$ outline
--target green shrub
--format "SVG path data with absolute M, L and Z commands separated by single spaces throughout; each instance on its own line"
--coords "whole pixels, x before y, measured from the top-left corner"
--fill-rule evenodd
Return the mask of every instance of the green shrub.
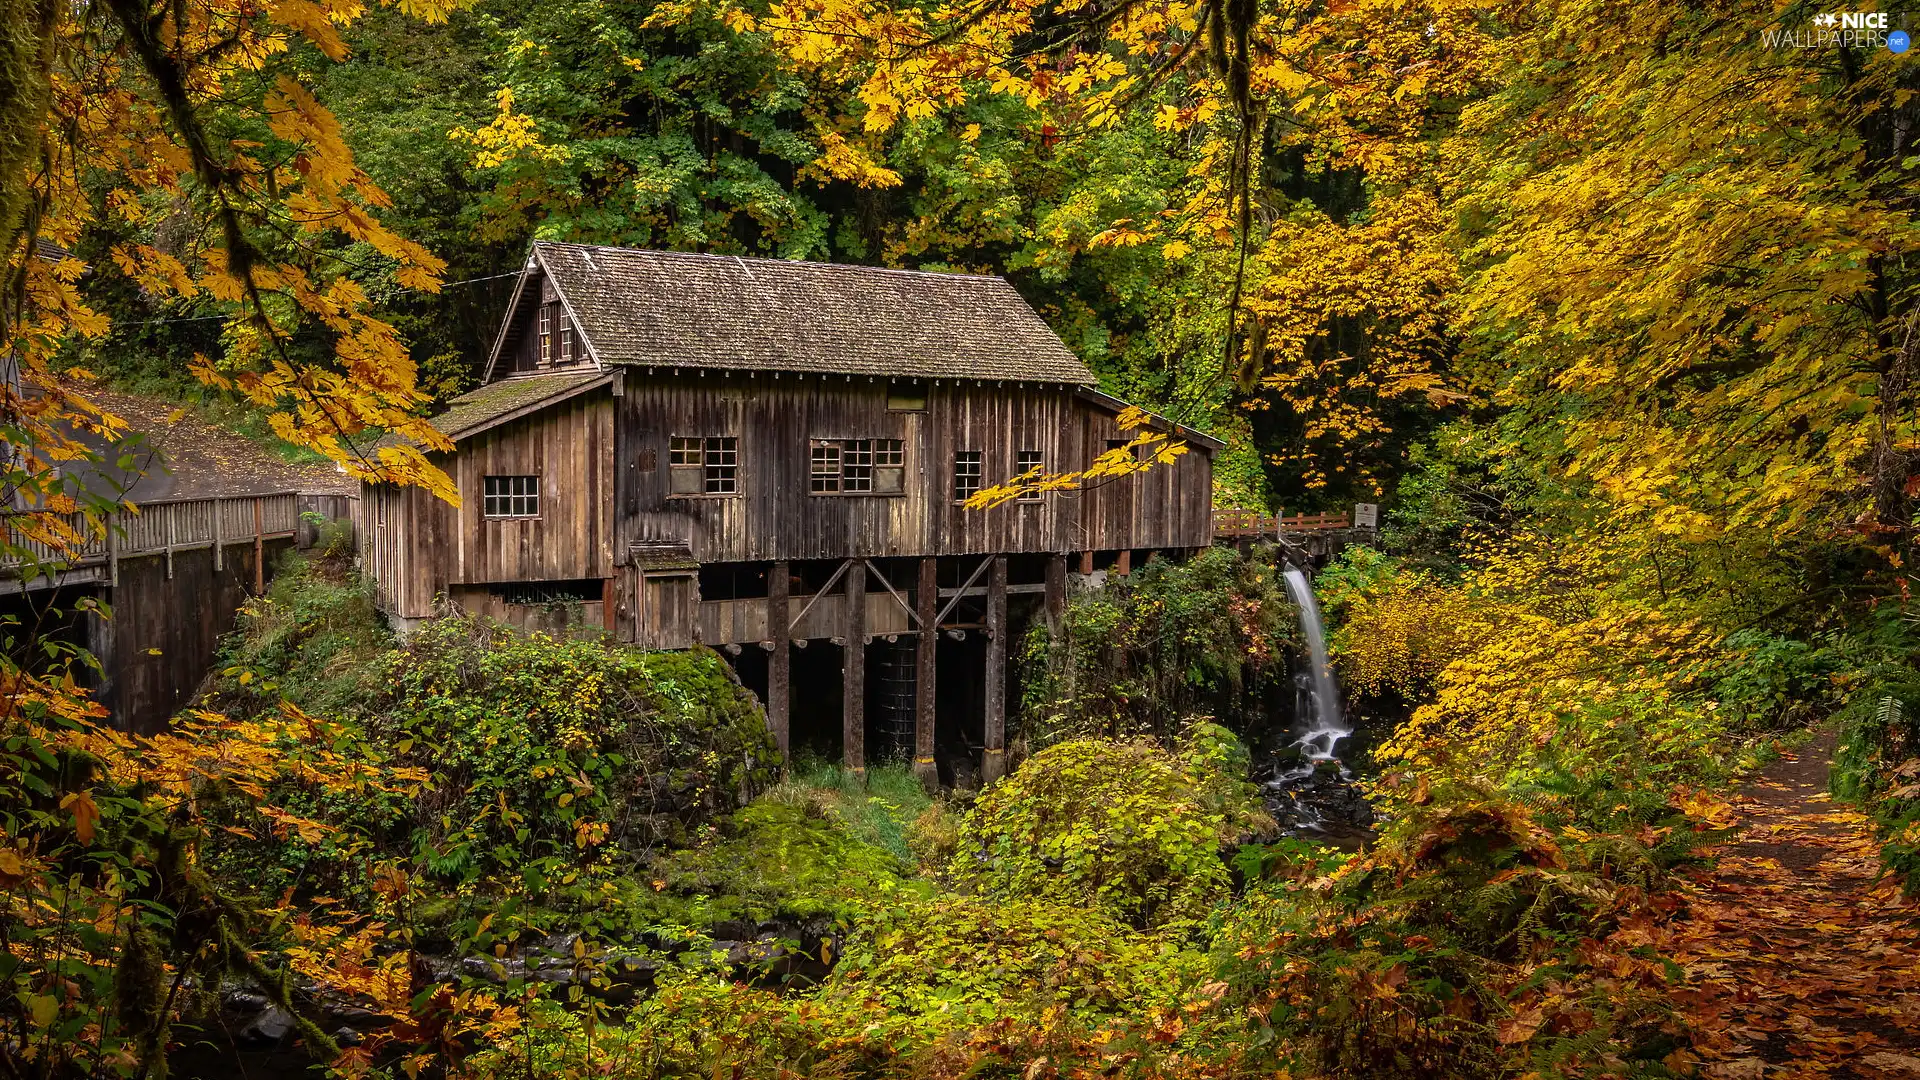
M 1102 911 L 1133 928 L 1195 928 L 1228 893 L 1229 875 L 1221 857 L 1222 847 L 1261 823 L 1257 806 L 1221 781 L 1215 768 L 1234 758 L 1213 728 L 1193 743 L 1194 760 L 1182 759 L 1151 743 L 1077 739 L 1043 750 L 980 796 L 962 824 L 953 877 L 990 896 L 1040 899 Z
M 1257 689 L 1267 680 L 1286 677 L 1287 651 L 1296 640 L 1297 617 L 1266 551 L 1244 557 L 1227 548 L 1214 548 L 1182 564 L 1155 558 L 1129 576 L 1109 578 L 1104 588 L 1072 592 L 1057 638 L 1037 621 L 1020 650 L 1023 734 L 1033 748 L 1074 737 L 1173 737 L 1168 721 L 1198 712 L 1238 721 L 1257 710 Z
M 1083 1020 L 1140 1013 L 1156 1005 L 1175 1006 L 1204 969 L 1204 954 L 1164 949 L 1159 941 L 1123 926 L 1101 910 L 1043 900 L 943 897 L 891 908 L 858 928 L 826 989 L 827 998 L 899 1015 L 938 1016 L 947 1025 L 973 1025 L 1005 1017 L 1033 1017 L 1059 1006 Z
M 394 692 L 378 711 L 373 729 L 399 749 L 402 760 L 432 773 L 430 793 L 416 806 L 415 853 L 428 873 L 455 881 L 498 870 L 535 873 L 541 859 L 570 857 L 609 841 L 631 852 L 688 840 L 689 830 L 744 803 L 774 778 L 778 760 L 757 702 L 711 650 L 648 653 L 599 641 L 559 640 L 470 616 L 451 616 L 426 623 L 385 665 Z

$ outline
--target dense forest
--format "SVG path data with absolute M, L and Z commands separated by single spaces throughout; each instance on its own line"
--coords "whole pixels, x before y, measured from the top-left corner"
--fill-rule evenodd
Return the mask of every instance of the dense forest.
M 2 565 L 14 588 L 57 570 L 125 501 L 77 465 L 135 458 L 142 436 L 88 394 L 135 391 L 217 416 L 283 452 L 450 497 L 433 408 L 474 384 L 532 239 L 1005 275 L 1112 393 L 1221 438 L 1214 506 L 1315 511 L 1381 503 L 1378 535 L 1322 561 L 1312 585 L 1355 736 L 1298 797 L 1291 693 L 1311 654 L 1282 548 L 1223 548 L 1076 591 L 1059 629 L 1022 639 L 1011 774 L 929 793 L 902 767 L 780 761 L 759 705 L 716 651 L 645 652 L 448 613 L 402 639 L 380 617 L 347 537 L 327 533 L 246 606 L 191 706 L 161 735 L 127 735 L 89 694 L 88 654 L 20 614 L 0 614 L 0 1075 L 23 1078 L 302 1075 L 441 1077 L 1920 1077 L 1920 612 L 1913 601 L 1920 306 L 1916 73 L 1901 13 L 1852 29 L 1806 3 L 1145 0 L 382 0 L 0 2 L 0 238 L 5 238 Z M 1312 827 L 1336 803 L 1352 827 L 1335 843 Z

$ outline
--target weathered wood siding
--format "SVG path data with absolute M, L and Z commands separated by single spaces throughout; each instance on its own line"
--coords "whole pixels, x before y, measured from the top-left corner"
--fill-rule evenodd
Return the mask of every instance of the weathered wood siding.
M 684 540 L 701 563 L 801 559 L 1198 547 L 1211 543 L 1211 462 L 1199 446 L 1173 464 L 1107 482 L 1095 491 L 1053 493 L 987 511 L 967 510 L 952 498 L 955 451 L 981 451 L 984 483 L 1013 476 L 1019 450 L 1041 451 L 1050 472 L 1083 468 L 1121 436 L 1113 414 L 1061 387 L 945 383 L 927 387 L 927 409 L 914 413 L 887 410 L 888 382 L 869 378 L 657 375 L 631 370 L 614 408 L 618 428 L 615 551 L 632 542 Z M 811 439 L 902 439 L 906 452 L 906 486 L 901 495 L 809 493 L 809 445 Z M 671 496 L 668 442 L 672 436 L 739 437 L 739 493 L 734 495 Z
M 613 517 L 614 436 L 611 392 L 605 390 L 584 394 L 461 442 L 452 455 L 434 455 L 434 461 L 455 479 L 462 501 L 457 509 L 419 489 L 363 484 L 359 523 L 365 569 L 375 580 L 382 608 L 401 618 L 430 616 L 434 598 L 454 585 L 604 579 L 614 576 Z M 540 516 L 533 518 L 485 518 L 484 481 L 487 476 L 540 476 Z

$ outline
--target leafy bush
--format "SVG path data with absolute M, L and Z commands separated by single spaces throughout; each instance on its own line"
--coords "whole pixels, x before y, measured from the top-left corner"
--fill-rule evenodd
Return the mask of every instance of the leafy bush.
M 1021 725 L 1029 744 L 1040 748 L 1069 737 L 1171 737 L 1168 720 L 1198 712 L 1236 720 L 1254 710 L 1258 686 L 1287 672 L 1287 649 L 1296 641 L 1296 614 L 1266 552 L 1244 557 L 1227 548 L 1214 548 L 1182 564 L 1155 558 L 1129 576 L 1109 578 L 1103 589 L 1073 591 L 1057 638 L 1037 621 L 1021 650 L 1020 672 L 1024 698 Z
M 858 928 L 825 993 L 846 1007 L 900 1014 L 940 1016 L 947 1025 L 974 1025 L 1005 1017 L 1031 1017 L 1062 1007 L 1085 1021 L 1177 1004 L 1204 969 L 1204 955 L 1163 949 L 1157 941 L 1118 923 L 1101 909 L 1041 900 L 964 897 L 945 897 L 890 908 Z
M 651 654 L 598 641 L 558 640 L 469 616 L 451 616 L 426 623 L 385 665 L 394 690 L 372 727 L 399 749 L 403 760 L 431 770 L 433 785 L 415 811 L 415 848 L 422 865 L 433 875 L 458 881 L 493 871 L 528 872 L 552 857 L 565 860 L 609 840 L 632 852 L 687 839 L 689 829 L 741 804 L 772 781 L 778 760 L 758 705 L 719 657 L 707 649 Z
M 1078 739 L 1043 750 L 980 796 L 962 826 L 952 872 L 955 878 L 990 896 L 1039 899 L 1101 911 L 1134 928 L 1194 928 L 1227 894 L 1229 879 L 1221 848 L 1263 824 L 1257 803 L 1224 784 L 1215 769 L 1233 756 L 1223 748 L 1222 729 L 1209 727 L 1189 758 L 1176 757 L 1154 743 Z
M 217 658 L 218 677 L 210 704 L 235 713 L 271 710 L 284 698 L 313 713 L 332 715 L 364 711 L 365 706 L 379 697 L 384 684 L 378 659 L 396 644 L 374 602 L 371 586 L 352 569 L 350 548 L 345 554 L 326 547 L 318 557 L 290 551 L 284 556 L 265 596 L 245 602 L 237 614 L 235 631 L 224 638 Z

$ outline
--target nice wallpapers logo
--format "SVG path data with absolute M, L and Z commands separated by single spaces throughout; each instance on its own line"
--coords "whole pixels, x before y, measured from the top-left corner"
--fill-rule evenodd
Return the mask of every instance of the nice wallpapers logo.
M 1907 31 L 1890 29 L 1888 12 L 1827 12 L 1813 15 L 1809 27 L 1802 29 L 1771 28 L 1762 31 L 1763 44 L 1770 48 L 1818 49 L 1823 48 L 1885 48 L 1896 54 L 1907 52 L 1912 43 Z

